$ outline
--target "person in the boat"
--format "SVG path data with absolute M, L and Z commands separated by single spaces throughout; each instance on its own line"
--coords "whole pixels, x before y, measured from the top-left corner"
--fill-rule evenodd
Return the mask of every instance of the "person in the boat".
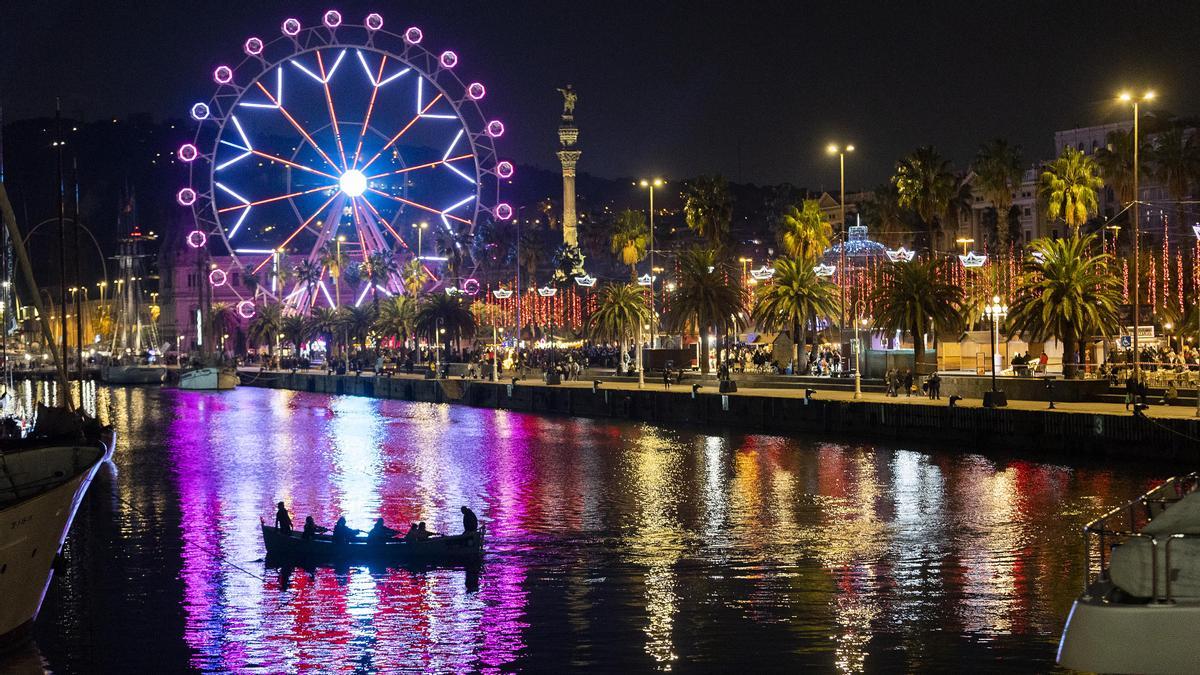
M 463 515 L 463 523 L 464 533 L 472 533 L 478 531 L 479 524 L 476 514 L 469 508 L 463 505 L 460 509 Z
M 407 542 L 413 542 L 418 540 L 419 532 L 417 523 L 411 523 L 409 531 L 405 534 L 404 539 Z
M 317 525 L 311 515 L 306 517 L 302 537 L 304 540 L 311 540 L 318 534 L 323 534 L 329 531 L 329 528 Z
M 361 531 L 357 529 L 349 527 L 346 523 L 346 519 L 343 515 L 338 520 L 333 529 L 333 543 L 338 544 L 345 543 L 355 538 Z
M 417 528 L 416 537 L 418 541 L 426 540 L 432 537 L 436 534 L 431 532 L 426 529 L 426 523 L 422 521 L 418 523 Z
M 285 534 L 290 534 L 292 531 L 292 521 L 283 501 L 277 503 L 277 512 L 275 518 L 275 526 Z
M 385 525 L 383 518 L 377 518 L 373 526 L 367 536 L 368 541 L 375 542 L 387 540 L 392 538 L 400 532 Z

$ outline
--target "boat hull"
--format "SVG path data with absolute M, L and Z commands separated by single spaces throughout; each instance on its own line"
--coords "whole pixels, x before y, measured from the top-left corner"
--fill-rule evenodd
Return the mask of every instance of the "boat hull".
M 212 367 L 207 367 L 185 371 L 180 374 L 179 388 L 189 390 L 226 390 L 235 388 L 240 381 L 235 371 Z
M 268 557 L 312 563 L 328 563 L 408 561 L 452 561 L 456 562 L 479 560 L 483 551 L 484 532 L 432 538 L 419 542 L 409 542 L 397 539 L 392 539 L 380 542 L 369 542 L 362 537 L 350 542 L 335 545 L 328 536 L 306 540 L 294 531 L 290 536 L 273 527 L 263 525 L 262 530 Z
M 163 366 L 137 365 L 106 365 L 101 368 L 101 378 L 105 383 L 121 385 L 147 385 L 160 384 L 166 379 L 167 369 Z
M 30 485 L 40 485 L 52 480 L 56 483 L 32 496 L 14 501 L 4 500 L 5 506 L 0 509 L 0 565 L 6 568 L 0 579 L 0 646 L 11 646 L 28 637 L 53 574 L 53 564 L 64 542 L 77 509 L 107 452 L 106 448 L 99 446 L 57 446 L 19 451 L 0 456 L 0 469 L 6 477 L 4 498 L 30 490 Z M 8 481 L 10 476 L 22 492 L 14 492 Z M 68 477 L 59 482 L 56 473 L 60 471 Z
M 1102 593 L 1089 592 L 1074 602 L 1060 642 L 1057 658 L 1061 666 L 1075 670 L 1100 673 L 1176 673 L 1195 672 L 1198 658 L 1196 652 L 1197 627 L 1200 623 L 1200 602 L 1126 604 L 1104 601 Z

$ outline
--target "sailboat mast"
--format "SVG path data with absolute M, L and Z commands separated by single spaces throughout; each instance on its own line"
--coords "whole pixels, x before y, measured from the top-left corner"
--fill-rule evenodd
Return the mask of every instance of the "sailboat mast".
M 76 151 L 76 158 L 73 158 L 73 171 L 75 183 L 74 190 L 74 225 L 73 230 L 74 240 L 73 244 L 74 256 L 75 295 L 76 331 L 76 357 L 79 370 L 78 377 L 80 384 L 80 394 L 82 402 L 83 363 L 82 359 L 83 327 L 82 315 L 83 309 L 83 296 L 84 290 L 81 273 L 79 231 L 81 227 L 80 214 L 80 188 Z
M 65 205 L 65 182 L 63 166 L 63 151 L 64 141 L 62 131 L 61 108 L 61 97 L 56 102 L 56 127 L 57 143 L 58 209 L 59 275 L 60 288 L 59 301 L 60 311 L 61 350 L 64 380 L 67 380 L 68 368 L 66 362 L 68 351 L 67 295 Z M 70 408 L 72 396 L 69 386 L 63 391 L 63 400 L 67 402 L 66 407 Z

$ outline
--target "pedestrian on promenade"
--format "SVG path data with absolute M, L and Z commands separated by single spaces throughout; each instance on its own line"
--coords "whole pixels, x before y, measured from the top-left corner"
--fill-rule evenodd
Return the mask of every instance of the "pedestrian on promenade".
M 1137 382 L 1134 375 L 1133 376 L 1132 370 L 1125 383 L 1125 409 L 1128 410 L 1130 405 L 1134 403 L 1137 392 Z
M 671 383 L 670 372 L 668 368 L 664 367 L 662 374 L 663 377 L 664 389 L 669 391 Z
M 904 373 L 903 382 L 904 389 L 906 393 L 906 397 L 911 397 L 913 388 L 914 379 L 914 375 L 911 369 L 905 369 Z
M 935 372 L 931 376 L 928 381 L 929 389 L 929 398 L 935 400 L 940 400 L 940 383 L 941 379 L 939 374 Z
M 885 375 L 885 383 L 887 388 L 886 395 L 893 398 L 896 394 L 896 374 L 895 369 L 889 368 Z

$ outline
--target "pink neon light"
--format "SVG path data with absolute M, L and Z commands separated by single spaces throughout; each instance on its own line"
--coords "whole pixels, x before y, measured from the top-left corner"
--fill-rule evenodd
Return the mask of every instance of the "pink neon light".
M 456 66 L 458 62 L 458 57 L 456 53 L 448 50 L 442 53 L 439 58 L 439 61 L 443 68 L 452 68 Z
M 262 53 L 264 46 L 262 40 L 257 37 L 251 37 L 246 40 L 243 47 L 246 54 L 252 56 L 257 56 Z
M 481 100 L 486 95 L 486 89 L 482 83 L 475 82 L 469 85 L 467 89 L 467 96 L 473 100 Z
M 502 161 L 497 164 L 496 170 L 498 176 L 505 179 L 510 178 L 514 175 L 514 167 L 512 163 L 507 161 Z
M 508 203 L 500 203 L 493 209 L 493 215 L 499 220 L 506 221 L 512 218 L 513 214 L 513 209 Z
M 323 21 L 326 27 L 331 28 L 336 28 L 342 24 L 342 16 L 337 10 L 329 10 L 324 14 Z
M 219 287 L 224 285 L 227 280 L 227 275 L 222 269 L 215 269 L 210 272 L 209 277 L 208 276 L 211 285 Z
M 404 36 L 405 41 L 411 44 L 419 44 L 423 38 L 423 32 L 418 27 L 410 27 L 405 31 Z
M 195 203 L 197 196 L 196 192 L 190 188 L 182 188 L 177 194 L 177 200 L 180 205 L 185 206 L 190 206 Z
M 366 17 L 365 24 L 368 30 L 375 31 L 380 30 L 383 26 L 383 19 L 381 15 L 377 13 L 371 13 Z
M 187 143 L 179 147 L 177 155 L 180 160 L 184 162 L 191 162 L 195 160 L 198 155 L 197 149 L 194 145 Z
M 227 66 L 222 65 L 216 68 L 213 74 L 213 78 L 216 83 L 224 85 L 232 81 L 233 77 L 233 71 Z
M 282 33 L 291 37 L 297 36 L 301 29 L 301 24 L 296 18 L 289 18 L 284 21 L 282 25 Z
M 243 300 L 237 304 L 237 309 L 238 315 L 245 319 L 250 319 L 254 317 L 256 313 L 256 309 L 254 303 L 249 300 Z
M 199 121 L 208 118 L 210 114 L 210 110 L 207 104 L 201 102 L 197 102 L 191 108 L 190 113 L 193 119 Z
M 207 242 L 207 237 L 204 232 L 197 230 L 192 230 L 187 236 L 187 242 L 190 247 L 196 249 L 204 247 Z
M 475 296 L 479 293 L 480 285 L 478 281 L 474 278 L 468 278 L 462 283 L 461 288 L 463 292 L 470 296 Z
M 503 135 L 505 128 L 502 122 L 494 120 L 487 123 L 486 131 L 489 136 L 493 138 L 497 138 Z

